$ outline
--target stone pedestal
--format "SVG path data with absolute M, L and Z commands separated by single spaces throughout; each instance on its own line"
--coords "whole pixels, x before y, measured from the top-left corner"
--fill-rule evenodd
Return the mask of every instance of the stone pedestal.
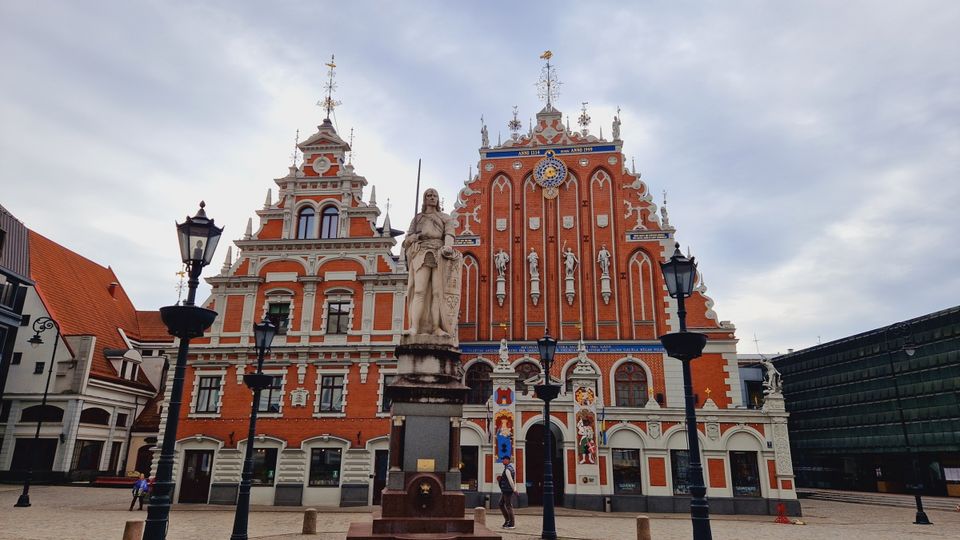
M 351 524 L 346 538 L 356 540 L 365 539 L 434 538 L 494 540 L 501 538 L 465 515 L 465 500 L 460 488 L 460 426 L 463 405 L 468 388 L 461 383 L 460 355 L 453 338 L 418 335 L 403 337 L 396 351 L 398 362 L 397 379 L 386 389 L 392 401 L 389 469 L 386 488 L 382 492 L 381 509 L 374 513 L 372 522 Z

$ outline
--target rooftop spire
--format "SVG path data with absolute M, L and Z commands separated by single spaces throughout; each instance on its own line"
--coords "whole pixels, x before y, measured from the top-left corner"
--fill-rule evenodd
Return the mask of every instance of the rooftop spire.
M 326 96 L 323 100 L 318 101 L 317 105 L 322 107 L 326 112 L 325 120 L 330 120 L 330 117 L 335 107 L 342 103 L 333 99 L 333 93 L 337 86 L 335 82 L 335 71 L 336 65 L 334 61 L 335 56 L 331 54 L 331 58 L 330 62 L 325 64 L 328 68 L 328 80 L 325 84 Z
M 581 102 L 582 106 L 581 109 L 581 113 L 578 119 L 578 124 L 581 128 L 581 132 L 583 136 L 586 136 L 588 132 L 588 127 L 591 121 L 591 118 L 588 113 L 587 108 L 588 102 Z
M 351 126 L 349 138 L 349 143 L 350 149 L 348 157 L 348 164 L 352 164 L 352 159 L 354 151 L 353 152 L 354 138 L 354 128 Z
M 553 109 L 552 102 L 557 99 L 558 95 L 559 87 L 562 83 L 558 79 L 555 71 L 549 62 L 553 54 L 550 50 L 546 50 L 539 57 L 545 60 L 545 64 L 542 70 L 540 78 L 537 84 L 538 90 L 538 96 L 546 105 L 545 109 L 549 110 Z
M 291 167 L 295 169 L 297 167 L 299 154 L 299 150 L 298 146 L 299 142 L 299 130 L 297 128 L 295 138 L 295 144 L 291 155 L 292 163 Z

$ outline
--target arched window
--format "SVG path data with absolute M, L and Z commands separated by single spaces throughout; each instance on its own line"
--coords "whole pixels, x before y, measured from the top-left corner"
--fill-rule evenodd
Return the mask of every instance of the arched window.
M 106 410 L 94 407 L 95 408 L 89 408 L 82 411 L 80 417 L 80 423 L 96 424 L 101 425 L 109 425 L 110 413 Z
M 466 403 L 471 404 L 485 404 L 492 395 L 493 390 L 491 378 L 492 368 L 490 365 L 484 362 L 475 362 L 468 370 L 466 374 L 466 384 L 470 389 L 468 393 Z
M 323 209 L 321 216 L 321 238 L 326 239 L 338 238 L 339 212 L 335 206 L 328 206 Z
M 526 361 L 518 364 L 515 369 L 518 376 L 515 387 L 515 391 L 519 394 L 528 392 L 528 385 L 524 382 L 540 374 L 541 370 L 539 366 L 532 362 Z
M 61 422 L 63 418 L 64 410 L 58 407 L 50 405 L 36 405 L 24 409 L 21 413 L 21 422 Z
M 297 234 L 296 238 L 301 239 L 307 239 L 314 238 L 315 223 L 316 219 L 316 214 L 314 209 L 308 206 L 303 208 L 298 215 L 297 224 Z
M 641 366 L 633 362 L 625 362 L 618 367 L 615 373 L 615 381 L 616 403 L 619 406 L 634 407 L 642 407 L 647 403 L 648 399 L 646 373 Z

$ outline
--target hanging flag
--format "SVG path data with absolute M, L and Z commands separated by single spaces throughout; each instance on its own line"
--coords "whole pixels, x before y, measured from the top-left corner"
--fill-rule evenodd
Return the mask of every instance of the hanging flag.
M 607 437 L 605 419 L 605 407 L 601 407 L 600 414 L 600 422 L 601 444 L 605 446 L 607 445 Z

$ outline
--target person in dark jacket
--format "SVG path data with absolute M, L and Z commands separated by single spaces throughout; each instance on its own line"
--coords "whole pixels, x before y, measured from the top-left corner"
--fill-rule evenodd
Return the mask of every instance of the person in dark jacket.
M 132 490 L 133 498 L 130 504 L 129 511 L 132 511 L 135 503 L 139 501 L 139 505 L 138 510 L 143 510 L 144 499 L 149 489 L 149 485 L 144 474 L 141 473 L 138 479 L 135 483 Z
M 503 529 L 515 529 L 515 524 L 514 507 L 517 499 L 516 490 L 516 473 L 514 468 L 511 464 L 511 457 L 507 455 L 502 458 L 504 469 L 499 478 L 499 485 L 501 492 L 499 507 L 504 517 Z

